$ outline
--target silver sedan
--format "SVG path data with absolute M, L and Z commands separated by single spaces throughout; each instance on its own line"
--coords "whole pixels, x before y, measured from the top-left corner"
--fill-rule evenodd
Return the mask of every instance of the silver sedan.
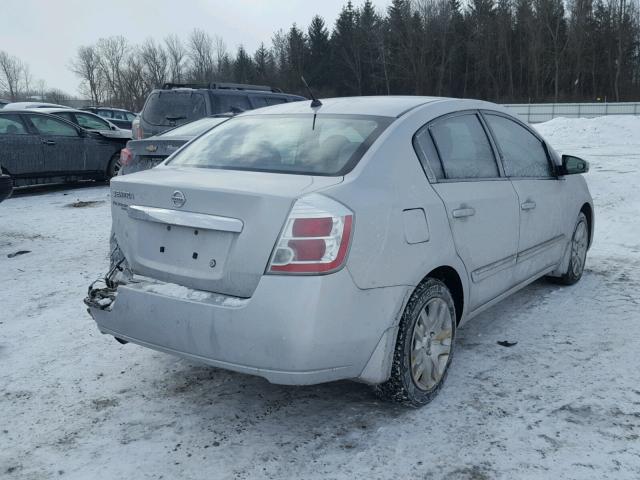
M 300 101 L 241 114 L 196 139 L 154 169 L 112 179 L 112 266 L 104 281 L 91 287 L 86 301 L 100 331 L 114 337 L 223 368 L 258 375 L 280 384 L 311 384 L 349 378 L 374 385 L 382 397 L 416 406 L 427 403 L 441 387 L 452 360 L 456 328 L 482 311 L 544 275 L 567 285 L 580 280 L 594 229 L 593 203 L 583 176 L 589 165 L 578 157 L 559 156 L 537 132 L 497 105 L 481 101 L 423 97 L 361 97 L 323 100 L 320 105 Z

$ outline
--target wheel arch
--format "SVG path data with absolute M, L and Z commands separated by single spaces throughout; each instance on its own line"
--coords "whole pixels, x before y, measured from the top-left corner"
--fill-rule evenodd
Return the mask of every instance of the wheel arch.
M 589 246 L 590 248 L 593 241 L 593 227 L 594 229 L 593 208 L 590 203 L 586 202 L 581 206 L 580 212 L 584 214 L 586 218 L 589 231 Z
M 456 314 L 456 324 L 459 324 L 463 316 L 465 303 L 465 292 L 462 278 L 456 269 L 448 265 L 444 265 L 433 269 L 424 277 L 420 283 L 424 283 L 427 279 L 432 278 L 442 281 L 448 288 L 453 298 Z

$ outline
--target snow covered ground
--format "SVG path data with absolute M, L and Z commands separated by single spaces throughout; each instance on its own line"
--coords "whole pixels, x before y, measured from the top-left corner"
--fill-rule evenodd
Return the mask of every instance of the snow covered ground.
M 106 270 L 110 222 L 108 188 L 101 186 L 19 196 L 0 204 L 0 477 L 14 479 L 85 479 L 298 478 L 324 479 L 379 478 L 509 479 L 640 479 L 640 117 L 610 117 L 595 119 L 557 119 L 537 127 L 559 151 L 585 157 L 593 166 L 587 177 L 596 205 L 596 237 L 582 282 L 571 288 L 539 281 L 460 328 L 456 354 L 446 386 L 433 403 L 417 411 L 377 402 L 366 386 L 348 382 L 297 388 L 271 385 L 261 379 L 206 367 L 133 345 L 123 346 L 98 333 L 82 302 L 88 284 Z M 519 341 L 509 349 L 496 344 L 500 340 Z M 22 249 L 31 252 L 10 258 L 6 257 Z

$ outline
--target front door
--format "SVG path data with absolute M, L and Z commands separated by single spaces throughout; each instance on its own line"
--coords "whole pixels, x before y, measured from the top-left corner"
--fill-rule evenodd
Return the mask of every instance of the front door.
M 562 192 L 565 182 L 555 176 L 553 167 L 544 144 L 540 138 L 526 127 L 507 117 L 485 111 L 484 116 L 496 142 L 503 162 L 505 173 L 511 180 L 517 193 L 520 211 L 519 242 L 515 275 L 518 282 L 526 281 L 559 262 L 561 258 L 568 239 L 564 232 L 562 217 L 557 211 L 562 208 Z
M 443 117 L 430 124 L 429 131 L 436 148 L 441 168 L 435 168 L 437 181 L 433 186 L 445 205 L 456 249 L 470 276 L 470 311 L 491 300 L 508 290 L 514 285 L 513 268 L 515 264 L 518 241 L 519 208 L 516 194 L 510 181 L 502 176 L 487 134 L 478 114 L 473 111 Z
M 84 144 L 84 139 L 77 128 L 72 124 L 49 115 L 34 114 L 26 114 L 33 126 L 40 135 L 44 161 L 42 176 L 55 177 L 64 175 L 84 172 L 87 168 Z

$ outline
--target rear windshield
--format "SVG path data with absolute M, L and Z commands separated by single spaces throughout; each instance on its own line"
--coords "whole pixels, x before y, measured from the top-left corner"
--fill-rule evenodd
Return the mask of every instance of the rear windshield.
M 229 119 L 226 117 L 207 117 L 189 123 L 165 132 L 159 135 L 163 137 L 194 137 L 199 135 L 209 129 Z
M 204 117 L 206 114 L 205 96 L 201 93 L 188 91 L 184 92 L 176 91 L 162 91 L 152 93 L 146 103 L 142 114 L 144 119 L 148 122 L 155 125 L 171 126 L 178 125 Z
M 170 163 L 174 165 L 208 168 L 230 169 L 333 176 L 342 175 L 351 170 L 373 142 L 388 125 L 392 119 L 386 117 L 308 114 L 304 115 L 270 115 L 242 116 L 231 119 L 207 133 L 176 154 Z

